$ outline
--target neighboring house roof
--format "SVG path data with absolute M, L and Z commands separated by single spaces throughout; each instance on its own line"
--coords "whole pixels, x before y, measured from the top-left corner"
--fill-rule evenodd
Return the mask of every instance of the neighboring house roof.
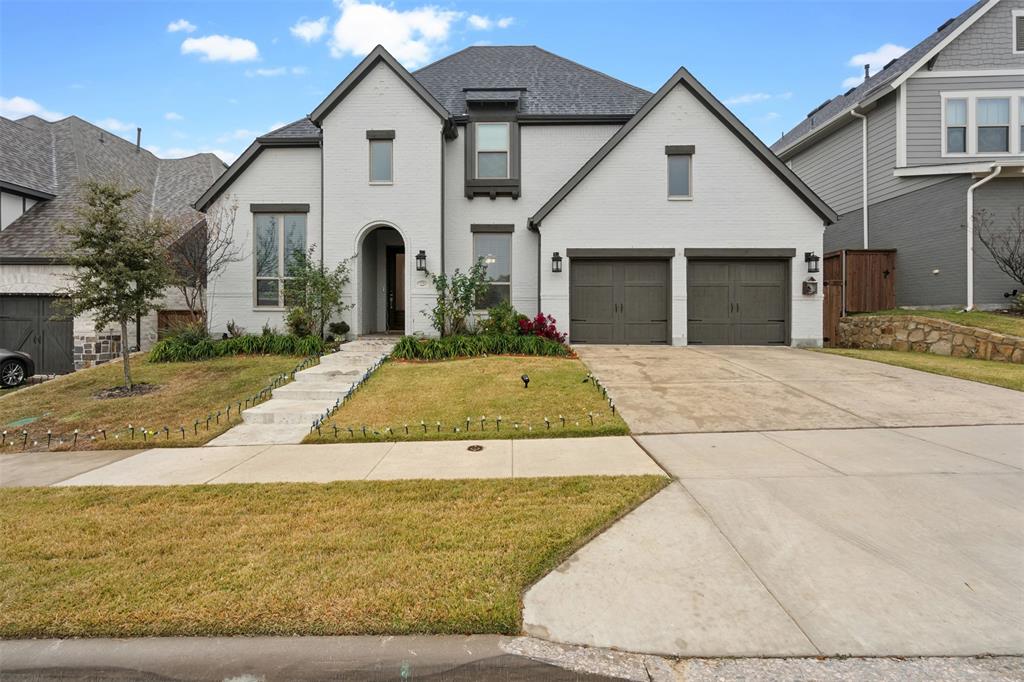
M 209 188 L 195 203 L 196 208 L 204 211 L 267 146 L 310 146 L 318 144 L 321 137 L 320 122 L 379 62 L 384 62 L 449 126 L 454 119 L 467 115 L 466 100 L 507 101 L 518 98 L 520 119 L 583 119 L 625 122 L 650 98 L 651 93 L 534 46 L 477 46 L 463 49 L 411 74 L 379 44 L 308 116 L 259 137 L 243 153 Z
M 535 46 L 472 46 L 464 49 L 418 70 L 412 74 L 454 116 L 466 116 L 466 90 L 474 91 L 513 88 L 522 89 L 519 111 L 521 116 L 612 116 L 627 117 L 636 113 L 651 96 L 649 92 Z
M 189 204 L 226 166 L 213 154 L 204 153 L 181 159 L 162 159 L 126 140 L 77 117 L 72 116 L 52 123 L 35 117 L 13 120 L 0 117 L 0 180 L 16 192 L 18 187 L 45 192 L 49 198 L 45 197 L 0 232 L 0 262 L 49 262 L 59 259 L 71 241 L 60 231 L 60 225 L 76 220 L 80 185 L 86 181 L 112 182 L 140 191 L 130 202 L 130 211 L 140 216 L 160 215 L 172 219 L 182 219 L 190 226 L 202 217 Z
M 829 225 L 837 220 L 837 214 L 819 197 L 726 107 L 709 92 L 686 68 L 681 68 L 644 104 L 642 108 L 601 147 L 529 220 L 530 229 L 537 230 L 546 216 L 587 177 L 590 173 L 677 85 L 682 85 L 734 134 L 752 152 L 816 213 Z
M 813 111 L 802 121 L 770 146 L 775 153 L 783 154 L 798 142 L 805 141 L 824 129 L 824 125 L 842 114 L 892 91 L 894 87 L 925 65 L 942 48 L 995 5 L 1000 0 L 978 0 L 958 16 L 942 25 L 933 33 L 881 70 L 846 92 L 827 101 Z

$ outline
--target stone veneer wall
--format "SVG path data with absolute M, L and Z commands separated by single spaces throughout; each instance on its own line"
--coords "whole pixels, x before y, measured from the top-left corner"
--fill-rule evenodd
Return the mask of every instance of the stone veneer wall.
M 975 358 L 1024 364 L 1024 338 L 920 316 L 866 315 L 840 318 L 839 326 L 839 347 L 924 352 L 947 356 Z
M 121 351 L 121 338 L 119 333 L 104 333 L 100 334 L 76 334 L 74 338 L 74 365 L 76 370 L 95 366 L 119 358 Z

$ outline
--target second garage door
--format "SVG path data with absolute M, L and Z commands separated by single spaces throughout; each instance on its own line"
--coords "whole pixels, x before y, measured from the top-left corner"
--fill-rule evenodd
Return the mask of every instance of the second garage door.
M 645 344 L 668 343 L 670 331 L 669 318 L 669 260 L 620 260 L 572 259 L 570 266 L 570 338 L 575 343 L 606 343 Z
M 687 267 L 688 344 L 740 344 L 759 345 L 786 344 L 788 340 L 788 260 L 688 260 Z
M 34 360 L 37 374 L 60 374 L 74 371 L 73 340 L 73 324 L 71 319 L 63 315 L 56 305 L 57 298 L 46 296 L 30 296 L 0 295 L 0 347 L 12 350 L 27 352 Z

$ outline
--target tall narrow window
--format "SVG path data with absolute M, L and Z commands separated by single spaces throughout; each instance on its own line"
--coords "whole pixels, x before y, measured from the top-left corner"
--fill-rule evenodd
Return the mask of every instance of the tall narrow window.
M 1010 98 L 978 98 L 976 104 L 977 138 L 977 152 L 982 153 L 1009 152 L 1010 108 Z
M 1018 98 L 1019 106 L 1018 118 L 1019 128 L 1019 151 L 1024 153 L 1024 97 Z
M 665 152 L 667 156 L 668 194 L 668 199 L 688 199 L 692 197 L 691 177 L 692 173 L 692 159 L 695 147 L 691 145 L 674 145 L 665 147 Z
M 280 307 L 285 304 L 284 297 L 285 281 L 294 274 L 297 257 L 306 252 L 306 214 L 279 214 L 257 213 L 254 218 L 255 298 L 255 304 L 259 307 Z
M 370 182 L 380 184 L 393 183 L 393 139 L 371 139 L 369 143 L 370 159 Z
M 967 99 L 948 99 L 945 104 L 946 148 L 947 153 L 966 153 L 967 131 Z
M 507 178 L 511 175 L 509 171 L 510 143 L 509 124 L 504 122 L 490 123 L 479 123 L 475 124 L 476 140 L 476 177 L 484 179 Z
M 489 284 L 488 290 L 476 305 L 481 309 L 487 309 L 500 303 L 510 301 L 510 268 L 511 234 L 505 233 L 476 233 L 474 237 L 474 259 L 483 259 Z

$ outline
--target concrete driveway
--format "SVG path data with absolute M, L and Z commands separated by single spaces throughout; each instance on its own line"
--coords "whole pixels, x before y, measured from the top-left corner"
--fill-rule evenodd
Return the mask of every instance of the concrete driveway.
M 775 347 L 747 347 L 581 346 L 576 349 L 585 363 L 608 389 L 622 415 L 635 434 L 664 433 L 964 425 L 1024 423 L 1024 393 L 996 387 L 872 362 L 798 349 Z

